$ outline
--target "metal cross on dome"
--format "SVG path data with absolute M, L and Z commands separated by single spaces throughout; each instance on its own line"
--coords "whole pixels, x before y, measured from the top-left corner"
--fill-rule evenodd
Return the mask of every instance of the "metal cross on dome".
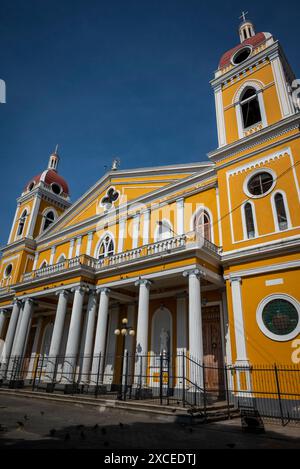
M 119 192 L 114 189 L 116 188 L 111 187 L 107 192 L 105 196 L 103 197 L 101 201 L 101 205 L 105 207 L 107 209 L 111 208 L 114 202 L 116 202 L 119 197 Z
M 243 20 L 244 23 L 246 20 L 246 16 L 248 13 L 248 11 L 244 12 L 245 11 L 242 11 L 241 16 L 238 18 L 241 19 Z

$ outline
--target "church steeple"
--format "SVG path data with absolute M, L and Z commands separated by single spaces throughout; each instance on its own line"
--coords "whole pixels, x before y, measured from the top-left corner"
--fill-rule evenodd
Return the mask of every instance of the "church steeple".
M 250 38 L 255 36 L 255 29 L 253 24 L 250 20 L 246 19 L 246 15 L 249 13 L 243 11 L 240 17 L 241 20 L 242 18 L 242 23 L 240 24 L 239 29 L 240 42 L 242 43 L 246 40 Z
M 58 145 L 56 145 L 56 147 L 54 151 L 50 156 L 48 165 L 48 169 L 51 170 L 57 171 L 58 166 L 59 162 L 58 147 Z

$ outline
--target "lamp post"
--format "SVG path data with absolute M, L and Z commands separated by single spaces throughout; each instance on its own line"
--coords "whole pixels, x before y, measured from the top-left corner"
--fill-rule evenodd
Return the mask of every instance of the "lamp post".
M 123 318 L 121 324 L 121 328 L 114 331 L 115 336 L 120 336 L 121 334 L 122 340 L 122 353 L 121 358 L 122 356 L 121 365 L 121 383 L 117 398 L 122 401 L 123 395 L 122 391 L 123 385 L 124 360 L 125 356 L 124 358 L 125 350 L 125 338 L 128 336 L 134 337 L 135 335 L 135 331 L 133 327 L 129 325 L 128 324 L 128 320 L 127 318 Z M 125 381 L 124 393 L 126 396 L 127 386 L 127 369 L 125 370 L 126 374 Z M 128 368 L 128 354 L 127 352 L 126 357 L 126 368 Z

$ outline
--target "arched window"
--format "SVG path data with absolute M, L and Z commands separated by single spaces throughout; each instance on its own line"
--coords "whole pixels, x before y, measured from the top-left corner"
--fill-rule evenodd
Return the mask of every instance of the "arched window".
M 98 259 L 102 259 L 106 257 L 110 256 L 114 254 L 114 242 L 110 235 L 106 235 L 102 241 L 99 248 L 98 253 Z
M 17 236 L 21 236 L 23 233 L 26 221 L 28 214 L 27 210 L 24 210 L 20 219 L 17 232 Z
M 254 88 L 248 87 L 243 93 L 240 100 L 241 111 L 242 115 L 243 123 L 244 128 L 247 128 L 259 123 L 262 121 L 261 112 L 257 92 Z
M 65 261 L 66 260 L 66 256 L 64 254 L 60 255 L 60 256 L 57 262 L 57 263 L 61 263 Z
M 200 212 L 200 213 L 196 215 L 194 222 L 194 231 L 199 234 L 204 238 L 210 241 L 212 240 L 211 226 L 211 222 L 209 214 L 204 210 Z
M 46 260 L 44 260 L 41 265 L 40 268 L 41 269 L 45 268 L 49 265 L 48 264 Z
M 253 210 L 252 206 L 249 202 L 247 203 L 246 203 L 244 207 L 245 225 L 246 231 L 246 235 L 248 239 L 256 237 L 255 236 L 255 226 L 254 221 Z
M 275 208 L 276 212 L 277 222 L 278 228 L 280 231 L 285 230 L 288 228 L 288 223 L 287 212 L 284 199 L 282 194 L 281 193 L 277 193 L 274 197 Z
M 55 219 L 55 215 L 53 211 L 51 210 L 45 213 L 44 220 L 43 231 L 47 229 L 54 221 Z

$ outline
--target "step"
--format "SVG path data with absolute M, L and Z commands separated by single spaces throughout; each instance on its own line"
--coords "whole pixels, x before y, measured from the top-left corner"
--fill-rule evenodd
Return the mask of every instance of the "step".
M 86 405 L 96 407 L 103 407 L 118 410 L 122 410 L 139 413 L 150 414 L 159 418 L 163 418 L 169 421 L 187 423 L 191 424 L 193 422 L 202 421 L 204 417 L 198 416 L 193 416 L 189 409 L 190 408 L 161 405 L 151 403 L 135 401 L 124 401 L 100 398 L 96 398 L 84 396 L 68 395 L 42 392 L 25 390 L 13 390 L 0 388 L 0 394 L 19 397 L 32 398 L 56 402 L 79 405 Z M 228 419 L 228 410 L 226 406 L 222 405 L 215 405 L 207 408 L 207 416 L 206 421 L 213 421 Z M 230 415 L 235 416 L 236 409 L 230 408 Z M 199 413 L 201 409 L 197 409 Z

